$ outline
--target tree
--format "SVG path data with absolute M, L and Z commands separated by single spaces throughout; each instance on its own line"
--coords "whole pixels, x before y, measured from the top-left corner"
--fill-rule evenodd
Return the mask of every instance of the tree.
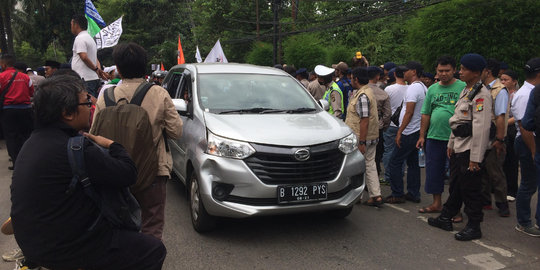
M 246 58 L 246 62 L 252 64 L 266 66 L 272 66 L 273 62 L 272 59 L 273 48 L 272 44 L 263 42 L 256 42 L 253 46 L 252 50 L 248 53 Z
M 524 63 L 530 58 L 540 55 L 540 36 L 532 33 L 540 28 L 540 19 L 536 11 L 540 9 L 540 2 L 524 0 L 509 1 L 499 0 L 488 1 L 476 0 L 455 0 L 450 2 L 445 2 L 420 10 L 417 16 L 411 19 L 407 25 L 408 32 L 406 40 L 411 58 L 416 59 L 428 66 L 433 66 L 437 57 L 442 54 L 454 55 L 458 60 L 463 54 L 473 52 L 478 53 L 487 58 L 494 58 L 508 63 L 511 68 L 519 72 L 523 70 Z

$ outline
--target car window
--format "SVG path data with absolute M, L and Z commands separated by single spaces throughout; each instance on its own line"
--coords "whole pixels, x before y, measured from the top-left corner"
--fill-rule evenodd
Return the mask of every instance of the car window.
M 172 99 L 176 98 L 177 96 L 179 85 L 180 82 L 183 75 L 181 72 L 174 72 L 170 81 L 163 85 L 166 90 L 167 90 L 169 94 Z
M 300 108 L 311 108 L 316 110 L 318 107 L 309 94 L 300 85 L 296 80 L 288 76 L 259 74 L 200 74 L 198 83 L 199 99 L 202 108 L 212 112 L 218 113 L 229 110 L 239 110 L 255 108 L 265 108 L 279 110 L 294 110 Z

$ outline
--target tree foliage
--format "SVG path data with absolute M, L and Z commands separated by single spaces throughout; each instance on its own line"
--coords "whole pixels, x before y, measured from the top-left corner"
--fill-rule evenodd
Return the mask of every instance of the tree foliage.
M 253 46 L 252 50 L 248 53 L 246 58 L 246 62 L 252 64 L 266 66 L 273 66 L 272 59 L 273 49 L 272 44 L 261 42 L 256 42 Z
M 297 68 L 305 68 L 312 70 L 317 64 L 325 63 L 326 59 L 326 51 L 321 42 L 315 35 L 309 34 L 300 35 L 289 37 L 284 43 L 284 57 L 285 63 L 288 63 L 289 65 L 293 65 Z

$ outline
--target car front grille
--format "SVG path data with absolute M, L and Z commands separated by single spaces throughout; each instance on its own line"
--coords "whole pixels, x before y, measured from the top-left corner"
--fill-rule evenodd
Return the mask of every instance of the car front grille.
M 256 153 L 244 160 L 253 173 L 265 184 L 282 184 L 311 183 L 324 182 L 332 180 L 338 175 L 345 156 L 338 148 L 339 141 L 307 147 L 282 147 L 252 144 L 256 151 Z M 304 161 L 300 161 L 295 158 L 295 152 L 300 149 L 309 149 L 310 153 L 310 158 Z

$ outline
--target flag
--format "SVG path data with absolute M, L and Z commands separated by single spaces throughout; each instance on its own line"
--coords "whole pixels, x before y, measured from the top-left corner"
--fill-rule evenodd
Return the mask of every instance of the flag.
M 178 41 L 177 62 L 179 64 L 184 64 L 185 62 L 183 51 L 181 45 L 180 34 L 178 37 Z
M 210 52 L 205 59 L 205 63 L 217 62 L 228 63 L 228 61 L 224 54 L 223 50 L 220 44 L 220 41 L 218 40 Z
M 98 34 L 94 36 L 97 46 L 97 50 L 101 49 L 115 46 L 118 42 L 123 31 L 122 26 L 122 17 L 121 17 L 106 27 L 100 30 Z
M 100 26 L 104 27 L 106 24 L 98 12 L 91 0 L 86 0 L 85 5 L 85 16 L 87 19 L 88 23 L 88 27 L 87 29 L 89 34 L 93 37 L 97 34 L 98 34 L 100 30 Z
M 165 69 L 162 61 L 161 63 L 161 71 L 165 71 Z
M 196 53 L 195 57 L 197 61 L 197 63 L 201 63 L 202 61 L 202 59 L 198 46 L 196 48 Z

